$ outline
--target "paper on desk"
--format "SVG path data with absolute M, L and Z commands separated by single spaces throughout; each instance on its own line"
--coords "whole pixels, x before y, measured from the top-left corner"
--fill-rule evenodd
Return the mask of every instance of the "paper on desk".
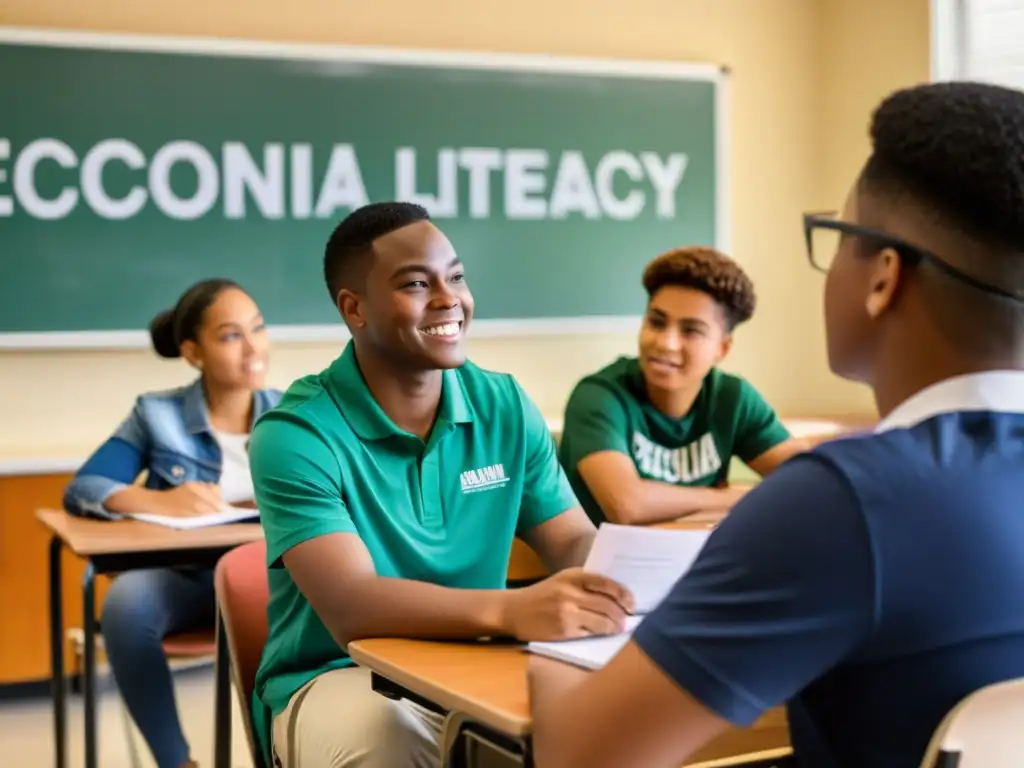
M 526 647 L 528 651 L 592 670 L 601 668 L 623 648 L 645 615 L 660 603 L 675 583 L 692 565 L 711 532 L 707 530 L 671 530 L 632 527 L 604 523 L 600 527 L 584 567 L 588 571 L 600 573 L 631 590 L 636 603 L 635 614 L 627 620 L 625 632 L 615 635 L 554 642 L 531 642 Z
M 639 616 L 628 617 L 625 632 L 610 636 L 591 637 L 573 640 L 549 642 L 530 642 L 526 648 L 531 652 L 592 670 L 601 668 L 616 655 L 629 640 L 634 630 L 639 624 L 643 617 Z
M 677 580 L 689 569 L 710 535 L 711 530 L 689 530 L 648 528 L 601 523 L 583 570 L 602 574 L 630 590 L 635 598 L 635 614 L 647 614 L 664 598 Z
M 258 518 L 259 514 L 258 510 L 250 508 L 245 508 L 226 505 L 220 512 L 206 515 L 180 517 L 149 514 L 134 514 L 125 516 L 138 520 L 175 529 L 184 530 L 200 528 L 232 523 Z

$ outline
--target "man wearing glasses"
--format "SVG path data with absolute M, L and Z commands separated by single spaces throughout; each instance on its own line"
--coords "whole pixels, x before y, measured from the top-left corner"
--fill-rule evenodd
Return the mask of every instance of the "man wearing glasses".
M 531 660 L 530 676 L 536 762 L 545 768 L 616 768 L 676 766 L 730 724 L 747 726 L 772 707 L 787 704 L 795 760 L 803 767 L 916 768 L 940 720 L 964 697 L 984 686 L 1024 675 L 1024 192 L 1024 92 L 963 82 L 921 86 L 892 94 L 875 112 L 870 130 L 874 148 L 840 216 L 807 215 L 804 224 L 812 264 L 825 271 L 825 318 L 830 366 L 836 374 L 871 386 L 882 421 L 874 434 L 839 439 L 788 461 L 739 503 L 712 536 L 691 570 L 605 669 L 588 675 L 546 658 Z

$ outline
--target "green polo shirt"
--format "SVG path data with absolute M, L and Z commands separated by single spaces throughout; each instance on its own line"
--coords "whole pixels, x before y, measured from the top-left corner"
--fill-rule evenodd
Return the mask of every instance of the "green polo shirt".
M 748 462 L 791 437 L 788 431 L 756 389 L 743 379 L 712 368 L 689 412 L 680 419 L 669 418 L 650 402 L 637 358 L 622 357 L 601 370 L 582 379 L 571 394 L 565 412 L 558 456 L 584 509 L 597 525 L 607 518 L 578 473 L 578 463 L 588 455 L 602 451 L 616 451 L 630 456 L 642 478 L 687 486 L 713 486 L 726 481 L 732 456 Z
M 294 692 L 319 674 L 354 663 L 338 646 L 281 563 L 282 554 L 303 541 L 331 533 L 356 533 L 367 547 L 380 576 L 420 580 L 460 589 L 504 589 L 513 537 L 579 504 L 557 460 L 554 441 L 539 411 L 511 375 L 486 371 L 470 363 L 444 372 L 441 401 L 436 423 L 426 441 L 397 427 L 381 409 L 365 385 L 351 344 L 326 371 L 297 380 L 254 428 L 249 449 L 255 496 L 266 538 L 269 573 L 269 635 L 257 675 L 253 704 L 256 728 L 267 753 L 271 719 L 284 709 Z

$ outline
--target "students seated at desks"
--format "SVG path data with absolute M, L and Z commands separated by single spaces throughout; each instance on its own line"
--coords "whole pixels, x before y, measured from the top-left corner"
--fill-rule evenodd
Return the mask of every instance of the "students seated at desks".
M 797 764 L 819 768 L 917 768 L 940 720 L 964 697 L 989 684 L 1024 676 L 1024 534 L 1024 249 L 1024 92 L 956 81 L 910 88 L 889 96 L 874 113 L 871 128 L 873 150 L 840 215 L 804 217 L 811 264 L 826 271 L 824 314 L 831 370 L 872 388 L 882 421 L 874 433 L 833 440 L 789 461 L 748 494 L 713 533 L 693 566 L 606 668 L 588 677 L 565 665 L 536 659 L 530 669 L 536 763 L 547 768 L 655 768 L 677 766 L 730 723 L 746 727 L 770 708 L 786 703 Z
M 639 357 L 623 357 L 579 382 L 567 402 L 558 456 L 582 505 L 594 523 L 647 524 L 676 519 L 696 510 L 731 507 L 748 489 L 744 487 L 726 487 L 731 458 L 735 455 L 764 476 L 805 447 L 803 442 L 792 437 L 765 400 L 748 381 L 717 368 L 732 347 L 734 329 L 751 318 L 756 304 L 752 282 L 735 261 L 710 248 L 695 247 L 671 251 L 653 260 L 644 271 L 643 284 L 649 298 L 639 338 Z
M 555 455 L 553 440 L 538 409 L 510 375 L 482 370 L 466 360 L 462 345 L 473 315 L 473 302 L 459 257 L 422 207 L 405 203 L 375 203 L 354 211 L 336 227 L 326 247 L 324 270 L 329 292 L 353 337 L 341 355 L 323 372 L 297 380 L 254 430 L 251 449 L 254 485 L 267 542 L 270 586 L 269 637 L 255 683 L 254 721 L 268 764 L 284 768 L 438 766 L 440 717 L 408 701 L 390 701 L 371 690 L 369 671 L 354 666 L 344 648 L 354 639 L 383 636 L 455 639 L 507 635 L 524 639 L 573 637 L 622 629 L 631 599 L 606 578 L 580 570 L 596 530 L 579 506 Z M 524 538 L 556 574 L 533 587 L 504 590 L 513 536 Z
M 201 373 L 193 383 L 182 388 L 140 395 L 128 417 L 108 440 L 84 463 L 65 490 L 63 504 L 70 514 L 116 520 L 126 513 L 153 513 L 178 517 L 217 512 L 224 503 L 252 504 L 253 493 L 247 453 L 250 429 L 255 420 L 280 399 L 279 391 L 263 388 L 268 364 L 268 345 L 263 317 L 253 300 L 232 280 L 216 279 L 196 283 L 182 295 L 174 309 L 157 316 L 150 325 L 153 346 L 160 357 L 183 358 Z M 135 570 L 116 577 L 105 599 L 100 624 L 106 651 L 121 696 L 160 768 L 193 765 L 176 709 L 169 666 L 162 649 L 162 639 L 169 634 L 214 626 L 213 570 Z M 147 473 L 144 485 L 135 483 L 143 471 Z

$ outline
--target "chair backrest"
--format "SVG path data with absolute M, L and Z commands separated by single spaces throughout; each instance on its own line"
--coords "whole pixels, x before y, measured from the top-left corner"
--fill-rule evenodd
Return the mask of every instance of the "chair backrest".
M 966 697 L 950 711 L 938 726 L 928 746 L 920 768 L 1018 768 L 1024 761 L 1024 677 L 990 685 L 976 691 Z
M 521 539 L 517 537 L 513 541 L 507 574 L 507 583 L 511 586 L 523 586 L 543 579 L 549 576 L 550 572 L 535 551 Z
M 220 558 L 215 570 L 215 591 L 223 629 L 229 650 L 231 674 L 240 699 L 250 751 L 255 761 L 262 753 L 253 731 L 251 705 L 257 671 L 269 631 L 266 611 L 269 600 L 265 542 L 261 540 L 237 547 Z

